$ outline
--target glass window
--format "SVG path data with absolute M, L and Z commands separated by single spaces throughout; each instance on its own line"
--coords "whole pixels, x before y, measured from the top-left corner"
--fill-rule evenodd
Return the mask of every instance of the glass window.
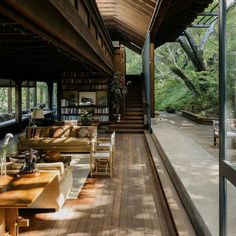
M 227 98 L 226 105 L 227 103 L 226 110 L 226 118 L 225 122 L 226 128 L 226 134 L 225 132 L 226 138 L 226 159 L 232 163 L 236 168 L 236 109 L 236 8 L 235 1 L 229 0 L 227 2 L 227 6 L 230 7 L 227 13 L 226 30 L 226 74 L 227 78 L 226 91 L 226 100 Z

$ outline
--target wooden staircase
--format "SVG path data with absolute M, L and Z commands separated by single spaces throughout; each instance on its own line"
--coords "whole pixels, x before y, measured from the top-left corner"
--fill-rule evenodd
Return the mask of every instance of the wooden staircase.
M 124 117 L 122 117 L 120 121 L 112 124 L 108 127 L 110 131 L 115 131 L 119 133 L 143 133 L 146 128 L 146 126 L 144 123 L 144 114 L 143 103 L 141 87 L 140 83 L 140 79 L 138 78 L 135 83 L 134 81 L 129 85 L 127 95 L 126 93 L 125 106 L 125 112 Z

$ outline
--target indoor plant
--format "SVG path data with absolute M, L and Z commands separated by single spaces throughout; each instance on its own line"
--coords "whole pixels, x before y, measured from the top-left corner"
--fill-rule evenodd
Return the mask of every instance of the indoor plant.
M 113 120 L 117 120 L 118 117 L 120 117 L 120 109 L 123 96 L 124 95 L 127 93 L 127 88 L 124 84 L 123 86 L 123 78 L 118 75 L 120 74 L 116 73 L 112 78 L 110 84 L 110 101 L 112 112 L 111 112 Z
M 93 116 L 92 112 L 89 112 L 85 110 L 83 110 L 81 115 L 80 116 L 81 121 L 82 125 L 88 126 L 92 124 L 93 120 Z

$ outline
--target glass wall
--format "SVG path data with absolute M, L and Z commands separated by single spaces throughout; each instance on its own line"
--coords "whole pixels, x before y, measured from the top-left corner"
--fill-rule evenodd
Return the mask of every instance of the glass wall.
M 37 82 L 37 106 L 44 107 L 42 108 L 47 107 L 48 107 L 48 88 L 47 83 L 43 82 Z
M 220 74 L 220 200 L 220 236 L 230 236 L 236 235 L 236 168 L 236 0 L 220 0 L 220 35 L 219 39 L 220 45 L 220 66 L 219 70 Z

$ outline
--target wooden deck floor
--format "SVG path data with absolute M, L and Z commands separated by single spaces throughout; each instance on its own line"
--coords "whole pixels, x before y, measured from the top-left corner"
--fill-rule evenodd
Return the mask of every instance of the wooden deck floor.
M 148 159 L 150 154 L 143 134 L 116 134 L 116 158 L 114 162 L 114 177 L 111 179 L 107 177 L 88 178 L 86 183 L 77 199 L 75 200 L 67 200 L 62 209 L 57 212 L 34 211 L 30 210 L 23 210 L 21 215 L 30 219 L 30 228 L 20 228 L 20 236 L 26 236 L 41 235 L 45 236 L 58 235 L 153 235 L 158 235 L 171 236 L 175 235 L 172 228 L 165 219 L 166 218 L 153 177 Z

